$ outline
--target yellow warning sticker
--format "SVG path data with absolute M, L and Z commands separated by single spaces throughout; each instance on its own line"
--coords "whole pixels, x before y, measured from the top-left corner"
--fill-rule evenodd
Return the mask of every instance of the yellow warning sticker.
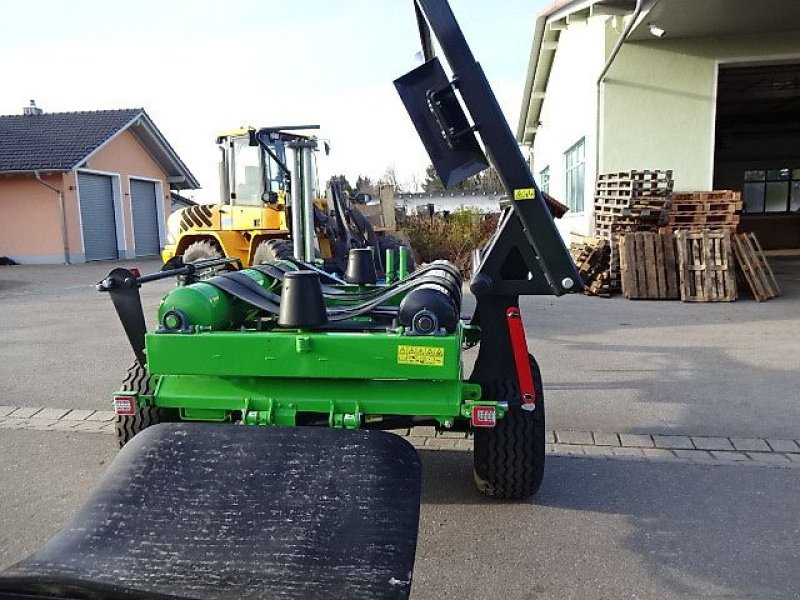
M 400 364 L 422 366 L 444 366 L 445 349 L 441 347 L 413 346 L 406 345 L 398 345 L 397 363 Z
M 535 188 L 525 188 L 521 189 L 514 189 L 514 200 L 527 200 L 535 198 Z

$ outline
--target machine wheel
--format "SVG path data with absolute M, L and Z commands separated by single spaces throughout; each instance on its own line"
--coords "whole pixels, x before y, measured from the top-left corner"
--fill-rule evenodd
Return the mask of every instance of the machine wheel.
M 209 240 L 200 240 L 192 243 L 187 247 L 183 254 L 183 262 L 186 263 L 204 259 L 223 258 L 223 253 L 216 243 Z
M 253 264 L 260 264 L 272 260 L 278 260 L 291 258 L 293 254 L 292 242 L 287 239 L 269 239 L 261 242 L 257 247 L 253 257 Z
M 534 358 L 530 355 L 529 360 L 533 374 L 536 393 L 536 409 L 532 413 L 514 406 L 503 419 L 498 420 L 496 427 L 476 429 L 474 435 L 474 475 L 477 486 L 484 495 L 500 499 L 525 499 L 534 494 L 539 488 L 544 474 L 545 452 L 545 409 L 540 370 Z
M 415 263 L 411 249 L 403 240 L 396 236 L 388 234 L 386 234 L 377 238 L 382 260 L 385 260 L 385 255 L 387 250 L 394 250 L 403 247 L 407 248 L 410 254 L 409 256 L 408 267 L 409 271 L 415 271 Z
M 115 427 L 118 442 L 120 449 L 137 434 L 146 428 L 161 422 L 178 421 L 178 410 L 161 408 L 152 406 L 137 408 L 137 413 L 132 416 L 116 416 Z M 122 391 L 135 391 L 141 394 L 151 395 L 153 391 L 150 385 L 150 376 L 142 365 L 136 360 L 128 370 L 122 384 Z

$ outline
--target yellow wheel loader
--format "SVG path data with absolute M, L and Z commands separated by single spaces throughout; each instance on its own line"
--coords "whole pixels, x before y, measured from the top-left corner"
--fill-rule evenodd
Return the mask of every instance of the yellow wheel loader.
M 221 133 L 216 140 L 221 153 L 220 172 L 221 204 L 192 206 L 175 211 L 167 221 L 168 242 L 162 253 L 162 259 L 169 266 L 201 259 L 228 257 L 239 259 L 244 266 L 290 257 L 319 264 L 329 272 L 344 273 L 349 249 L 373 247 L 378 273 L 383 271 L 382 259 L 386 251 L 406 245 L 390 232 L 394 223 L 393 198 L 378 206 L 369 196 L 357 198 L 364 204 L 363 211 L 358 209 L 356 200 L 345 195 L 336 181 L 332 181 L 324 198 L 317 182 L 316 155 L 321 143 L 315 136 L 297 132 L 312 130 L 319 126 L 287 126 L 289 127 L 243 128 Z M 379 222 L 374 225 L 365 213 L 378 217 Z M 325 153 L 329 150 L 327 143 L 322 143 Z

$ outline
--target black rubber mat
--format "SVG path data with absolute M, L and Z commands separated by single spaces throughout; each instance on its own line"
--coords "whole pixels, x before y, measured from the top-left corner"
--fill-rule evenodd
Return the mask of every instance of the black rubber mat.
M 176 423 L 158 425 L 145 430 L 124 447 L 78 514 L 37 552 L 0 574 L 0 598 L 25 597 L 97 598 L 407 598 L 410 591 L 417 536 L 420 490 L 420 463 L 414 448 L 400 437 L 382 431 L 347 431 L 305 427 L 291 428 Z

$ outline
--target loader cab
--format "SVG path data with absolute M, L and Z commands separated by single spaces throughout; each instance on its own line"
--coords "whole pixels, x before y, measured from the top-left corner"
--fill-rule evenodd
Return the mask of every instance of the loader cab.
M 282 200 L 288 186 L 286 175 L 280 165 L 286 161 L 286 151 L 284 142 L 280 139 L 270 140 L 269 148 L 265 149 L 254 136 L 255 129 L 250 128 L 221 134 L 217 140 L 221 154 L 220 169 L 221 199 L 223 204 L 228 204 L 232 206 L 261 208 L 265 205 L 273 205 Z

